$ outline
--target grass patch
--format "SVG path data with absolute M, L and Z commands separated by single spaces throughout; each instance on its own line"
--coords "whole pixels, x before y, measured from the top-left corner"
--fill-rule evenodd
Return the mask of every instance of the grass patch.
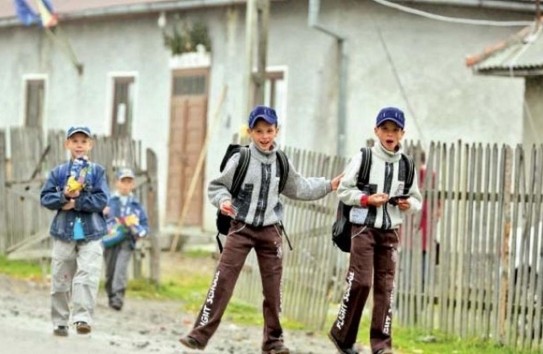
M 202 259 L 211 257 L 210 251 L 193 250 L 182 254 L 184 258 L 189 260 L 177 268 L 169 270 L 164 276 L 160 285 L 156 286 L 144 279 L 133 279 L 129 282 L 126 296 L 151 299 L 166 299 L 179 301 L 183 311 L 191 313 L 195 316 L 204 302 L 208 288 L 212 281 L 213 271 L 205 267 L 199 266 Z M 533 351 L 508 348 L 478 338 L 460 339 L 436 331 L 431 333 L 420 329 L 400 327 L 394 323 L 394 348 L 398 354 L 466 354 L 470 353 L 509 354 L 533 354 Z M 236 299 L 231 299 L 227 309 L 224 318 L 237 324 L 245 326 L 263 326 L 262 314 L 260 309 Z M 44 273 L 40 262 L 17 261 L 8 260 L 5 256 L 0 256 L 0 273 L 19 279 L 41 279 Z M 371 308 L 367 307 L 358 334 L 358 342 L 366 346 L 369 341 L 369 327 Z M 300 323 L 283 317 L 282 324 L 286 330 L 302 330 L 306 328 Z M 325 328 L 320 334 L 324 336 L 337 315 L 337 306 L 331 306 Z M 47 263 L 45 272 L 49 273 L 49 263 Z
M 525 354 L 536 353 L 532 351 L 510 348 L 479 338 L 458 338 L 436 331 L 429 333 L 420 329 L 404 328 L 398 328 L 397 325 L 394 329 L 394 339 L 395 347 L 400 350 L 402 354 L 429 353 L 458 354 L 484 353 L 499 354 Z
M 129 280 L 127 295 L 145 298 L 165 299 L 180 300 L 182 310 L 191 313 L 196 316 L 202 305 L 207 295 L 207 292 L 212 280 L 214 269 L 204 266 L 198 266 L 204 263 L 210 263 L 205 259 L 210 259 L 213 254 L 209 251 L 198 249 L 183 252 L 179 257 L 184 258 L 184 262 L 175 269 L 169 269 L 163 277 L 160 286 L 156 287 L 145 280 Z M 232 298 L 229 303 L 223 318 L 239 325 L 252 326 L 263 326 L 263 317 L 260 309 L 253 306 L 238 299 Z M 304 325 L 296 321 L 283 318 L 282 324 L 285 329 L 303 329 Z
M 49 261 L 43 264 L 38 261 L 30 261 L 8 260 L 7 257 L 0 255 L 0 273 L 16 278 L 21 279 L 41 279 L 44 274 L 49 274 L 50 265 Z

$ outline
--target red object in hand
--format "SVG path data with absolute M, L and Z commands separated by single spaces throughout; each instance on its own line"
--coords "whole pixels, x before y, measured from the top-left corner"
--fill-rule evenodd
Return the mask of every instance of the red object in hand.
M 365 194 L 363 194 L 360 199 L 360 203 L 362 207 L 366 208 L 370 205 L 368 203 L 369 197 L 369 196 Z

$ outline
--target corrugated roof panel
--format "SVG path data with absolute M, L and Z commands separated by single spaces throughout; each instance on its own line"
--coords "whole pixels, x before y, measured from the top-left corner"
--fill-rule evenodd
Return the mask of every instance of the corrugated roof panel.
M 506 48 L 500 51 L 494 53 L 473 67 L 476 71 L 499 70 L 525 70 L 543 68 L 543 36 L 540 31 L 537 36 L 532 42 L 517 42 L 510 45 Z

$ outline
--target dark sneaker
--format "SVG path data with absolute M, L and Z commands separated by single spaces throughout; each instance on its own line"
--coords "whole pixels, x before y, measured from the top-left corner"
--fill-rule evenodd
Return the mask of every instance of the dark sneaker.
M 262 351 L 262 354 L 290 354 L 290 352 L 288 348 L 282 344 L 280 344 L 275 347 L 271 349 Z
M 392 350 L 390 348 L 386 348 L 384 349 L 380 349 L 374 352 L 374 354 L 394 354 Z
M 68 336 L 68 326 L 65 326 L 62 325 L 58 326 L 54 329 L 53 334 L 56 336 L 60 336 L 64 337 Z
M 348 348 L 341 347 L 337 341 L 330 332 L 329 334 L 328 332 L 328 336 L 339 352 L 341 354 L 359 354 L 357 350 L 354 349 L 354 347 Z
M 121 311 L 122 307 L 122 304 L 115 302 L 110 302 L 109 305 L 109 307 L 117 311 Z
M 196 349 L 200 350 L 204 349 L 205 346 L 204 346 L 197 341 L 193 338 L 189 336 L 185 336 L 181 338 L 180 337 L 179 342 L 182 344 L 187 347 L 191 349 Z
M 81 321 L 75 323 L 77 333 L 80 334 L 87 334 L 91 332 L 91 327 L 88 323 Z

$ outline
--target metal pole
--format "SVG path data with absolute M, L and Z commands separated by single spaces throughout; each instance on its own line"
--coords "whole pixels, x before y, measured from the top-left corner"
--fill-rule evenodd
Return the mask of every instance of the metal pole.
M 318 19 L 320 10 L 320 0 L 309 0 L 308 20 L 309 26 L 329 35 L 336 39 L 338 52 L 338 73 L 339 77 L 338 84 L 337 122 L 337 137 L 336 154 L 339 156 L 345 156 L 346 130 L 346 105 L 347 83 L 347 57 L 345 51 L 345 38 L 318 23 Z
M 252 75 L 254 87 L 254 92 L 253 103 L 258 104 L 264 104 L 264 88 L 266 77 L 267 55 L 269 20 L 269 11 L 270 5 L 269 0 L 258 0 L 257 11 L 257 70 L 256 74 Z
M 253 66 L 254 46 L 255 26 L 256 8 L 256 4 L 257 0 L 247 0 L 246 11 L 246 36 L 245 40 L 246 50 L 246 59 L 245 79 L 244 77 L 245 84 L 244 86 L 247 91 L 245 97 L 246 97 L 245 108 L 245 113 L 250 112 L 252 108 L 254 99 L 253 96 L 253 83 L 252 74 Z
M 539 30 L 541 19 L 541 13 L 540 0 L 536 0 L 536 31 Z

